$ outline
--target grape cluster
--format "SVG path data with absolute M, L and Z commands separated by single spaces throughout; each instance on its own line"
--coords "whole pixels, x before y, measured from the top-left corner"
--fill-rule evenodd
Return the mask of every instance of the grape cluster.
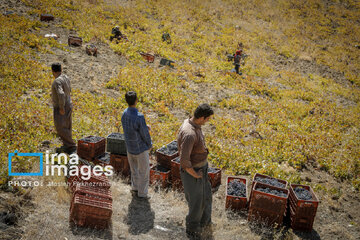
M 275 179 L 271 178 L 265 178 L 257 177 L 256 176 L 255 181 L 270 185 L 281 188 L 285 188 L 285 184 L 282 183 Z
M 90 137 L 86 137 L 82 139 L 81 140 L 85 142 L 94 143 L 101 141 L 103 139 L 102 137 L 94 136 L 88 136 Z
M 162 172 L 168 172 L 169 170 L 169 169 L 163 166 L 159 165 L 157 165 L 154 169 L 155 171 Z
M 260 187 L 256 188 L 257 191 L 261 191 L 262 192 L 271 194 L 282 197 L 287 197 L 287 196 L 284 192 L 273 189 L 267 188 L 265 188 Z
M 219 170 L 216 168 L 215 168 L 209 167 L 208 170 L 209 173 L 215 173 Z
M 110 154 L 108 153 L 104 153 L 104 154 L 98 157 L 98 160 L 106 163 L 110 162 Z
M 116 139 L 123 140 L 125 139 L 124 134 L 118 133 L 111 133 L 108 137 L 108 138 L 112 138 Z
M 307 189 L 300 187 L 296 187 L 294 190 L 295 193 L 298 198 L 302 200 L 310 200 L 312 199 L 312 195 L 311 194 Z
M 158 151 L 166 155 L 171 155 L 175 154 L 178 150 L 177 141 L 174 141 L 165 146 L 159 149 Z
M 237 179 L 233 179 L 235 180 L 231 180 L 228 184 L 227 190 L 227 194 L 230 195 L 242 197 L 246 197 L 246 187 L 244 183 Z

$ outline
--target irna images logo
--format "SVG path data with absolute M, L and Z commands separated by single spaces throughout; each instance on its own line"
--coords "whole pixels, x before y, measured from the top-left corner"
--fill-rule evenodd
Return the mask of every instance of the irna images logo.
M 99 165 L 92 166 L 86 165 L 82 165 L 78 166 L 79 162 L 79 158 L 76 153 L 72 154 L 68 157 L 65 153 L 57 154 L 49 154 L 49 151 L 46 151 L 45 156 L 45 176 L 62 176 L 80 176 L 84 180 L 90 179 L 91 175 L 100 176 L 105 174 L 105 176 L 109 176 L 113 175 L 113 167 L 109 165 L 104 167 Z M 13 153 L 8 153 L 8 168 L 9 176 L 43 176 L 43 153 L 20 153 L 19 154 L 17 150 Z M 13 158 L 17 155 L 20 157 L 39 157 L 40 168 L 39 172 L 13 172 Z

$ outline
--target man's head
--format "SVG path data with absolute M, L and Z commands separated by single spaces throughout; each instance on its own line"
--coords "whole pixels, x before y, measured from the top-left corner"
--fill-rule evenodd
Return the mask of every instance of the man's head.
M 61 73 L 62 71 L 62 67 L 60 63 L 53 63 L 51 66 L 52 72 L 54 76 L 54 77 L 58 77 Z
M 236 53 L 236 55 L 241 55 L 242 51 L 243 50 L 237 50 Z
M 200 105 L 199 105 L 194 112 L 194 120 L 197 124 L 202 125 L 203 125 L 208 121 L 209 121 L 211 117 L 214 113 L 213 109 L 207 104 L 205 103 Z
M 129 106 L 135 106 L 137 102 L 137 96 L 136 92 L 132 91 L 128 91 L 125 95 L 125 99 Z

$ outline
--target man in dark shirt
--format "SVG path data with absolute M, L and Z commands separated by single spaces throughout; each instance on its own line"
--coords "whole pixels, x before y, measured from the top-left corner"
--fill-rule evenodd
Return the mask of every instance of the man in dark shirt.
M 199 239 L 201 234 L 201 229 L 211 225 L 212 196 L 211 187 L 208 177 L 208 164 L 207 160 L 208 150 L 206 146 L 204 136 L 201 129 L 201 126 L 208 122 L 214 113 L 210 106 L 207 104 L 202 104 L 194 111 L 194 117 L 184 121 L 179 131 L 177 141 L 180 158 L 181 172 L 180 172 L 186 199 L 188 203 L 189 211 L 186 217 L 186 232 L 188 236 L 193 239 Z
M 240 63 L 242 55 L 242 50 L 237 50 L 234 56 L 234 60 L 235 70 L 238 75 L 239 73 Z
M 56 151 L 59 152 L 65 152 L 70 154 L 76 151 L 76 145 L 72 138 L 72 103 L 70 95 L 71 90 L 70 81 L 68 77 L 62 73 L 61 63 L 55 63 L 51 65 L 53 75 L 55 78 L 51 88 L 51 94 L 53 105 L 53 110 L 54 122 L 57 133 L 63 142 L 63 146 Z
M 125 94 L 126 103 L 130 106 L 124 111 L 121 119 L 127 148 L 127 154 L 131 172 L 131 179 L 132 193 L 142 199 L 149 199 L 148 195 L 149 175 L 150 171 L 149 158 L 149 151 L 152 147 L 152 143 L 151 138 L 149 133 L 149 129 L 145 121 L 144 115 L 139 112 L 136 107 L 137 101 L 137 96 L 135 92 L 130 91 Z

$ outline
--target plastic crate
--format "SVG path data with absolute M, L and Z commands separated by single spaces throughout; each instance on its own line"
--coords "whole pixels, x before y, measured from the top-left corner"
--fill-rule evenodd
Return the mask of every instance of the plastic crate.
M 93 44 L 88 44 L 85 49 L 87 54 L 93 56 L 97 56 L 97 47 Z
M 249 215 L 248 217 L 249 221 L 260 220 L 268 224 L 276 223 L 279 225 L 281 225 L 283 221 L 283 218 L 286 212 L 288 196 L 289 196 L 289 191 L 286 189 L 276 187 L 258 182 L 256 182 L 252 190 L 252 196 L 250 200 L 249 209 Z M 260 191 L 256 190 L 260 187 L 263 188 L 268 188 L 282 192 L 286 194 L 286 197 L 283 197 Z
M 214 188 L 218 187 L 221 183 L 221 169 L 217 168 L 213 168 L 215 169 L 215 172 L 208 172 L 209 180 L 211 184 L 211 187 Z
M 74 191 L 74 197 L 76 194 L 80 195 L 84 195 L 91 199 L 105 202 L 112 203 L 112 195 L 110 189 L 102 188 L 97 187 L 80 185 L 76 185 Z
M 107 152 L 109 152 L 113 154 L 122 155 L 127 155 L 127 151 L 124 134 L 116 133 L 112 133 L 107 136 L 107 149 L 106 147 Z M 114 136 L 116 135 L 117 137 Z
M 68 39 L 68 44 L 69 46 L 73 46 L 77 47 L 82 46 L 82 42 L 83 42 L 81 37 L 73 36 L 69 36 Z
M 182 178 L 175 177 L 174 179 L 173 175 L 171 179 L 172 188 L 175 192 L 175 190 L 179 191 L 183 191 L 184 190 L 183 185 L 181 179 Z
M 179 156 L 179 155 L 178 151 L 174 153 L 171 155 L 167 155 L 159 151 L 159 149 L 158 149 L 155 154 L 156 154 L 156 159 L 159 164 L 167 168 L 171 169 L 171 160 L 172 160 Z M 175 142 L 177 141 L 172 141 Z M 167 144 L 168 145 L 171 143 Z
M 313 226 L 314 218 L 315 218 L 319 202 L 319 201 L 315 194 L 310 186 L 304 185 L 295 184 L 291 184 L 290 187 L 289 202 L 291 226 L 294 230 L 311 231 Z M 294 191 L 295 187 L 301 187 L 306 189 L 310 192 L 312 196 L 312 200 L 302 200 L 297 197 Z
M 41 14 L 40 17 L 40 21 L 54 21 L 54 16 L 51 14 Z
M 101 138 L 102 139 L 97 142 L 87 142 L 84 138 L 79 140 L 78 141 L 77 153 L 79 157 L 90 161 L 99 156 L 103 155 L 105 152 L 105 145 L 106 141 L 105 138 L 101 137 Z M 95 137 L 93 136 L 87 136 L 90 137 Z
M 247 186 L 247 179 L 239 177 L 233 176 L 228 176 L 227 179 L 226 189 L 225 202 L 225 208 L 227 209 L 231 208 L 230 209 L 237 211 L 245 209 L 247 206 L 247 201 L 248 191 L 246 186 L 246 195 L 245 197 L 241 197 L 232 195 L 228 195 L 227 191 L 229 182 L 233 180 L 238 179 L 239 180 Z
M 160 65 L 168 66 L 174 68 L 174 64 L 175 62 L 174 61 L 163 58 L 160 60 Z
M 165 188 L 169 186 L 171 178 L 169 177 L 171 176 L 170 173 L 171 172 L 169 168 L 166 172 L 161 172 L 155 169 L 159 166 L 157 165 L 155 165 L 150 168 L 150 184 L 154 184 L 156 183 L 160 185 L 161 187 Z
M 99 165 L 103 167 L 108 166 L 106 165 L 110 165 L 110 154 L 106 152 L 102 155 L 97 157 L 92 161 L 95 165 Z
M 130 176 L 130 166 L 129 164 L 127 155 L 124 155 L 110 154 L 110 165 L 113 166 L 115 172 L 118 173 L 119 173 L 126 177 L 126 176 Z
M 288 185 L 288 182 L 284 180 L 276 178 L 270 177 L 270 176 L 257 173 L 256 173 L 253 178 L 251 189 L 250 198 L 251 201 L 252 195 L 252 190 L 254 186 L 254 185 L 257 181 L 255 180 L 257 177 L 270 179 L 274 179 L 281 183 L 285 184 L 285 187 L 282 189 L 287 189 Z M 264 184 L 266 185 L 267 185 L 269 184 Z M 263 184 L 265 183 L 261 183 Z
M 84 195 L 75 194 L 72 202 L 70 208 L 70 221 L 74 222 L 76 225 L 84 227 L 84 226 L 91 227 L 99 229 L 103 229 L 106 228 L 110 225 L 112 213 L 112 204 L 107 202 L 92 199 L 88 196 Z
M 177 162 L 178 159 L 179 161 L 179 157 L 174 158 L 176 159 L 171 160 L 171 177 L 174 178 L 181 178 L 180 173 L 180 162 Z
M 154 62 L 155 56 L 151 54 L 142 52 L 140 52 L 140 54 L 147 62 L 152 63 Z

